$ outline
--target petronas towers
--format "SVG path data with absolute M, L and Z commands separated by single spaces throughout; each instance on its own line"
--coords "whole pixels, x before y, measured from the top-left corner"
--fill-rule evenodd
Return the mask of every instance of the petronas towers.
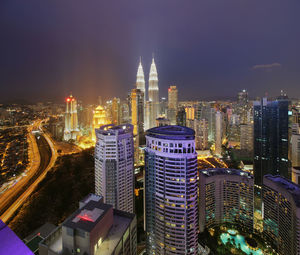
M 145 82 L 144 73 L 141 61 L 141 58 L 140 60 L 138 68 L 136 84 L 137 89 L 141 90 L 144 94 L 144 96 L 145 122 L 144 128 L 146 130 L 155 126 L 156 126 L 156 118 L 158 117 L 159 113 L 159 95 L 158 78 L 157 71 L 154 59 L 154 57 L 153 56 L 149 75 L 148 92 L 148 101 L 147 99 L 145 86 Z

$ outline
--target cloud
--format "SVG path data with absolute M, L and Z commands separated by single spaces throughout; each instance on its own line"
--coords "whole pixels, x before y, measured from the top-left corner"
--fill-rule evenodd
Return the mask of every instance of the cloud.
M 250 69 L 254 70 L 258 70 L 269 71 L 269 72 L 276 68 L 280 68 L 283 66 L 279 63 L 275 62 L 276 63 L 268 64 L 263 64 L 251 66 L 253 67 Z

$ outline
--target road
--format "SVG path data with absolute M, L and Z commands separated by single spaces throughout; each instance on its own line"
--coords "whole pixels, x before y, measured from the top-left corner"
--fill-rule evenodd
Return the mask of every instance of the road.
M 41 133 L 37 133 L 35 137 L 41 137 L 35 140 L 38 148 L 37 158 L 40 158 L 39 164 L 33 164 L 34 167 L 29 171 L 26 176 L 19 181 L 11 188 L 5 191 L 0 197 L 0 217 L 2 221 L 7 222 L 14 214 L 18 209 L 32 193 L 39 183 L 46 175 L 49 170 L 53 167 L 55 163 L 57 158 L 57 154 L 55 146 L 50 136 L 46 133 L 43 133 L 42 134 L 41 126 L 42 121 L 38 121 L 30 128 L 33 130 L 39 130 Z

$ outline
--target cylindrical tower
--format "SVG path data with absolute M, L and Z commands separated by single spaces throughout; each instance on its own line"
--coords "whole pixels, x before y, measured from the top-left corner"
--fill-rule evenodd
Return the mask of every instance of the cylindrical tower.
M 198 212 L 197 175 L 197 154 L 195 150 L 195 132 L 190 128 L 179 126 L 163 126 L 150 129 L 146 132 L 145 165 L 145 208 L 147 243 L 147 254 L 197 254 Z

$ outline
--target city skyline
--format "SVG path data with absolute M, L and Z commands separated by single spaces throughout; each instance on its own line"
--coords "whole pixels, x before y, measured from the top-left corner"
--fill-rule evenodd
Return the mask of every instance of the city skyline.
M 2 36 L 0 54 L 0 88 L 5 91 L 0 98 L 4 102 L 8 100 L 25 99 L 32 102 L 48 100 L 59 101 L 72 91 L 75 96 L 80 93 L 82 101 L 93 102 L 98 95 L 108 98 L 114 96 L 123 97 L 134 87 L 137 64 L 141 55 L 144 69 L 149 70 L 153 52 L 160 75 L 160 88 L 162 96 L 167 96 L 167 88 L 173 83 L 182 91 L 181 100 L 196 99 L 226 98 L 243 89 L 248 89 L 250 97 L 264 96 L 267 91 L 271 97 L 279 94 L 280 89 L 285 89 L 288 95 L 300 96 L 297 87 L 300 82 L 299 62 L 300 58 L 298 48 L 300 37 L 297 31 L 300 20 L 296 11 L 300 4 L 289 1 L 280 4 L 268 1 L 257 3 L 256 1 L 239 3 L 233 0 L 220 3 L 213 1 L 206 3 L 192 2 L 189 6 L 180 1 L 169 1 L 148 3 L 136 2 L 129 5 L 125 2 L 104 4 L 98 3 L 83 4 L 74 0 L 70 9 L 68 2 L 53 1 L 43 5 L 33 0 L 29 0 L 25 5 L 17 0 L 4 3 L 0 17 L 0 28 L 4 27 Z M 112 20 L 110 13 L 116 14 Z M 144 80 L 148 80 L 147 73 Z M 18 17 L 12 20 L 17 13 Z M 268 11 L 271 5 L 272 11 Z

